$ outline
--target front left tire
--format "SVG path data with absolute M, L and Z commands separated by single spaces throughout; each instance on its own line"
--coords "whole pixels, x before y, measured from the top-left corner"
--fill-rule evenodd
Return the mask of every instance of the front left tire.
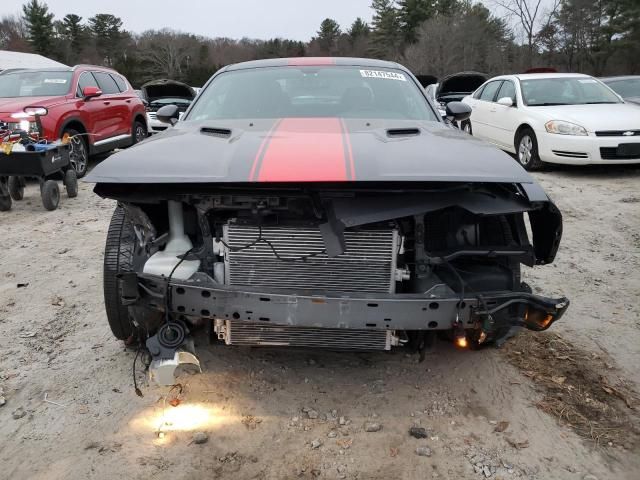
M 82 178 L 87 173 L 89 157 L 89 150 L 87 142 L 85 139 L 86 137 L 80 134 L 77 130 L 71 129 L 65 129 L 62 135 L 67 134 L 71 137 L 70 144 L 70 160 L 72 166 L 76 172 L 77 178 Z
M 525 128 L 518 133 L 515 143 L 516 153 L 518 161 L 526 170 L 531 171 L 541 170 L 544 166 L 544 162 L 541 161 L 539 156 L 537 139 L 533 130 L 529 128 Z
M 130 319 L 128 306 L 122 305 L 118 276 L 122 272 L 134 271 L 135 235 L 132 223 L 128 219 L 123 208 L 119 205 L 114 212 L 108 230 L 104 256 L 103 283 L 105 307 L 108 323 L 113 334 L 117 339 L 129 342 L 134 341 L 135 327 Z

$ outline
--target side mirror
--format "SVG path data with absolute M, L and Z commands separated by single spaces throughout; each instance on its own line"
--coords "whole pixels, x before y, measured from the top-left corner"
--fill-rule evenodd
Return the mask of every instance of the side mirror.
M 167 105 L 162 107 L 156 112 L 156 116 L 158 120 L 164 123 L 168 123 L 172 125 L 176 124 L 179 118 L 179 108 L 175 105 Z
M 498 99 L 497 103 L 504 106 L 509 107 L 513 106 L 514 104 L 512 98 L 508 97 L 503 97 L 499 99 Z
M 447 102 L 445 114 L 447 119 L 452 120 L 459 122 L 463 121 L 467 119 L 471 116 L 472 110 L 470 106 L 462 102 L 457 101 L 453 101 L 448 103 Z
M 93 86 L 86 86 L 82 91 L 83 96 L 85 101 L 86 101 L 92 98 L 102 95 L 102 91 L 97 87 Z

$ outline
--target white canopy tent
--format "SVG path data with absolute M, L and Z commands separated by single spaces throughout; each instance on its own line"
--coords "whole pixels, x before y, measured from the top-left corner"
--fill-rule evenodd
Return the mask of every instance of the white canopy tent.
M 52 68 L 65 67 L 67 66 L 43 56 L 36 54 L 0 50 L 0 71 L 15 68 Z

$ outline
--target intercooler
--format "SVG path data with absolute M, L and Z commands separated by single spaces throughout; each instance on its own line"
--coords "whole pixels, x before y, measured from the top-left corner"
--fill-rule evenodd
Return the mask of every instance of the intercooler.
M 390 330 L 365 330 L 285 326 L 235 320 L 216 320 L 215 330 L 219 339 L 230 345 L 255 346 L 281 346 L 311 348 L 326 348 L 336 350 L 390 350 L 392 346 L 398 345 L 398 339 Z
M 229 285 L 260 287 L 294 290 L 298 289 L 341 292 L 394 293 L 395 285 L 396 254 L 398 247 L 398 232 L 392 229 L 345 230 L 345 253 L 336 257 L 330 257 L 323 253 L 324 243 L 318 227 L 262 227 L 262 238 L 270 243 L 259 242 L 248 248 L 237 250 L 254 242 L 260 235 L 259 227 L 229 223 L 224 228 L 224 240 L 232 248 L 225 251 L 225 283 Z M 309 257 L 302 260 L 291 260 L 302 257 Z M 274 249 L 279 257 L 274 254 Z

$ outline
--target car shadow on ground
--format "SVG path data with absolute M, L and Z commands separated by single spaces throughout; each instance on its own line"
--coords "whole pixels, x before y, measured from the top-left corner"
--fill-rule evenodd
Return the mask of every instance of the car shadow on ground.
M 595 178 L 593 177 L 613 179 L 614 178 L 634 176 L 640 176 L 640 165 L 589 165 L 583 166 L 561 165 L 553 165 L 542 170 L 542 173 L 551 172 L 563 176 L 577 179 L 582 178 Z
M 635 176 L 640 176 L 640 164 L 614 164 L 608 165 L 604 164 L 592 165 L 574 165 L 554 164 L 546 163 L 543 169 L 534 173 L 542 174 L 551 173 L 560 175 L 565 177 L 578 179 L 583 178 L 592 178 L 596 177 L 610 179 L 615 178 Z M 517 162 L 519 163 L 516 156 L 510 153 L 509 155 Z

